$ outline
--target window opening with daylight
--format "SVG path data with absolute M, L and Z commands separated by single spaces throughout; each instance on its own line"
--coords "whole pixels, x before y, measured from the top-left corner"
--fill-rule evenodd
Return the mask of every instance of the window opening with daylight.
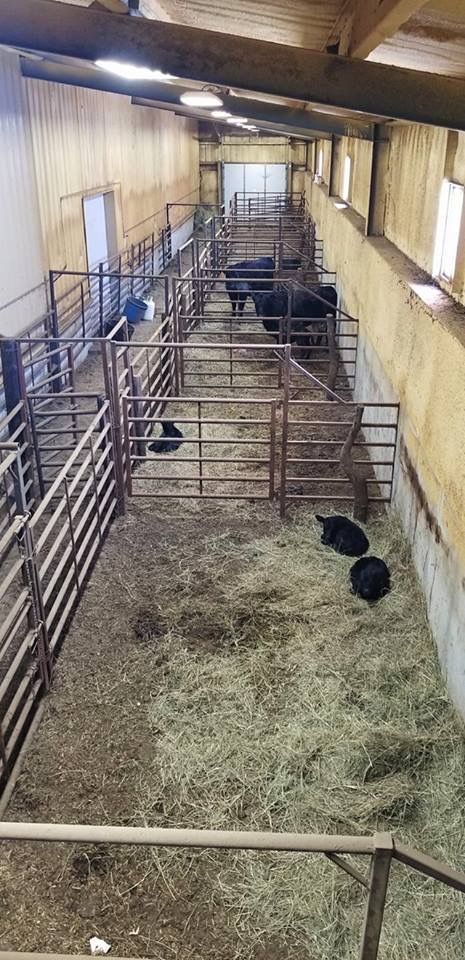
M 344 161 L 341 195 L 342 199 L 348 203 L 350 195 L 351 177 L 351 159 L 347 154 Z
M 448 282 L 454 279 L 461 227 L 464 192 L 464 186 L 445 179 L 441 188 L 433 264 L 433 276 L 442 278 Z
M 321 180 L 323 176 L 323 150 L 321 147 L 318 152 L 317 167 L 317 175 Z

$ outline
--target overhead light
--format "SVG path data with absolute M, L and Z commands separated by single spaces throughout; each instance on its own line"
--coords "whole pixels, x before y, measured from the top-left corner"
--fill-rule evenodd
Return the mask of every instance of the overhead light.
M 222 110 L 213 110 L 211 114 L 212 117 L 216 119 L 226 119 L 231 117 L 232 116 L 228 111 Z
M 176 79 L 176 77 L 158 70 L 152 70 L 145 67 L 141 67 L 116 61 L 108 60 L 97 60 L 95 63 L 96 66 L 109 72 L 113 73 L 126 79 L 141 80 L 146 80 L 169 81 Z
M 247 123 L 247 118 L 243 117 L 235 117 L 233 116 L 226 120 L 227 124 L 238 125 L 242 125 Z
M 222 100 L 215 94 L 209 91 L 203 90 L 199 90 L 197 91 L 185 91 L 180 97 L 181 103 L 187 106 L 203 108 L 212 108 L 221 107 L 223 104 Z

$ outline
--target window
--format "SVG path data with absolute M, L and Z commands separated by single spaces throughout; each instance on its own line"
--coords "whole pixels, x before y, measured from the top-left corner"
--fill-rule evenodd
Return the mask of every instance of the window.
M 323 177 L 323 149 L 321 146 L 318 152 L 317 167 L 317 175 L 321 180 Z
M 341 193 L 341 197 L 344 201 L 348 202 L 350 198 L 351 178 L 351 159 L 347 154 L 344 161 L 342 182 Z
M 457 184 L 445 179 L 441 188 L 438 217 L 433 264 L 433 275 L 450 282 L 454 279 L 461 225 L 464 193 L 464 186 Z

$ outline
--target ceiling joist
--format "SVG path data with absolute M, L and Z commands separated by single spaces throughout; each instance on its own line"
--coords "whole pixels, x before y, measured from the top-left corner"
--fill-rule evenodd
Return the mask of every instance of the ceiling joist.
M 377 116 L 465 130 L 465 81 L 297 48 L 202 30 L 164 22 L 90 12 L 85 9 L 42 0 L 0 0 L 0 41 L 13 46 L 91 61 L 104 58 L 126 61 L 163 70 L 178 77 L 343 108 Z
M 328 41 L 328 47 L 338 47 L 338 53 L 345 56 L 362 59 L 366 58 L 376 47 L 395 34 L 402 25 L 425 4 L 425 0 L 347 0 Z
M 188 116 L 211 120 L 210 114 L 206 111 L 183 110 L 179 99 L 185 88 L 181 86 L 151 81 L 128 80 L 100 70 L 48 61 L 30 60 L 24 57 L 21 61 L 21 70 L 24 77 L 82 87 L 131 96 L 152 105 L 159 104 Z M 351 119 L 346 121 L 337 117 L 301 109 L 296 109 L 244 98 L 222 95 L 224 108 L 233 115 L 244 116 L 256 123 L 270 124 L 280 128 L 280 135 L 329 138 L 334 134 L 341 136 L 348 135 L 367 140 L 373 140 L 373 124 Z

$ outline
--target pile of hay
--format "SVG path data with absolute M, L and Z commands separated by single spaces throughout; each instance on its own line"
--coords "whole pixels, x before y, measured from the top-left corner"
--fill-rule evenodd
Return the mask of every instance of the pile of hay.
M 243 547 L 217 538 L 207 546 L 197 571 L 198 583 L 184 583 L 164 612 L 168 633 L 153 640 L 164 667 L 150 709 L 156 752 L 150 776 L 142 788 L 141 807 L 146 822 L 168 826 L 367 834 L 377 830 L 397 830 L 403 839 L 453 862 L 460 862 L 460 843 L 465 824 L 463 805 L 465 764 L 462 738 L 439 676 L 422 599 L 404 542 L 395 523 L 374 522 L 370 532 L 372 550 L 386 559 L 393 571 L 393 593 L 376 606 L 369 606 L 349 594 L 347 576 L 351 561 L 317 544 L 313 521 L 296 522 L 273 537 L 256 540 Z M 227 915 L 242 945 L 237 956 L 252 957 L 260 945 L 284 944 L 295 957 L 352 958 L 360 931 L 365 896 L 363 890 L 322 857 L 215 852 L 205 855 L 210 881 L 204 885 L 205 906 L 212 902 Z M 464 956 L 463 902 L 458 894 L 395 866 L 389 894 L 382 957 L 398 960 L 419 956 L 431 960 L 440 956 L 446 936 L 448 958 Z M 156 854 L 174 889 L 187 861 L 176 852 Z

